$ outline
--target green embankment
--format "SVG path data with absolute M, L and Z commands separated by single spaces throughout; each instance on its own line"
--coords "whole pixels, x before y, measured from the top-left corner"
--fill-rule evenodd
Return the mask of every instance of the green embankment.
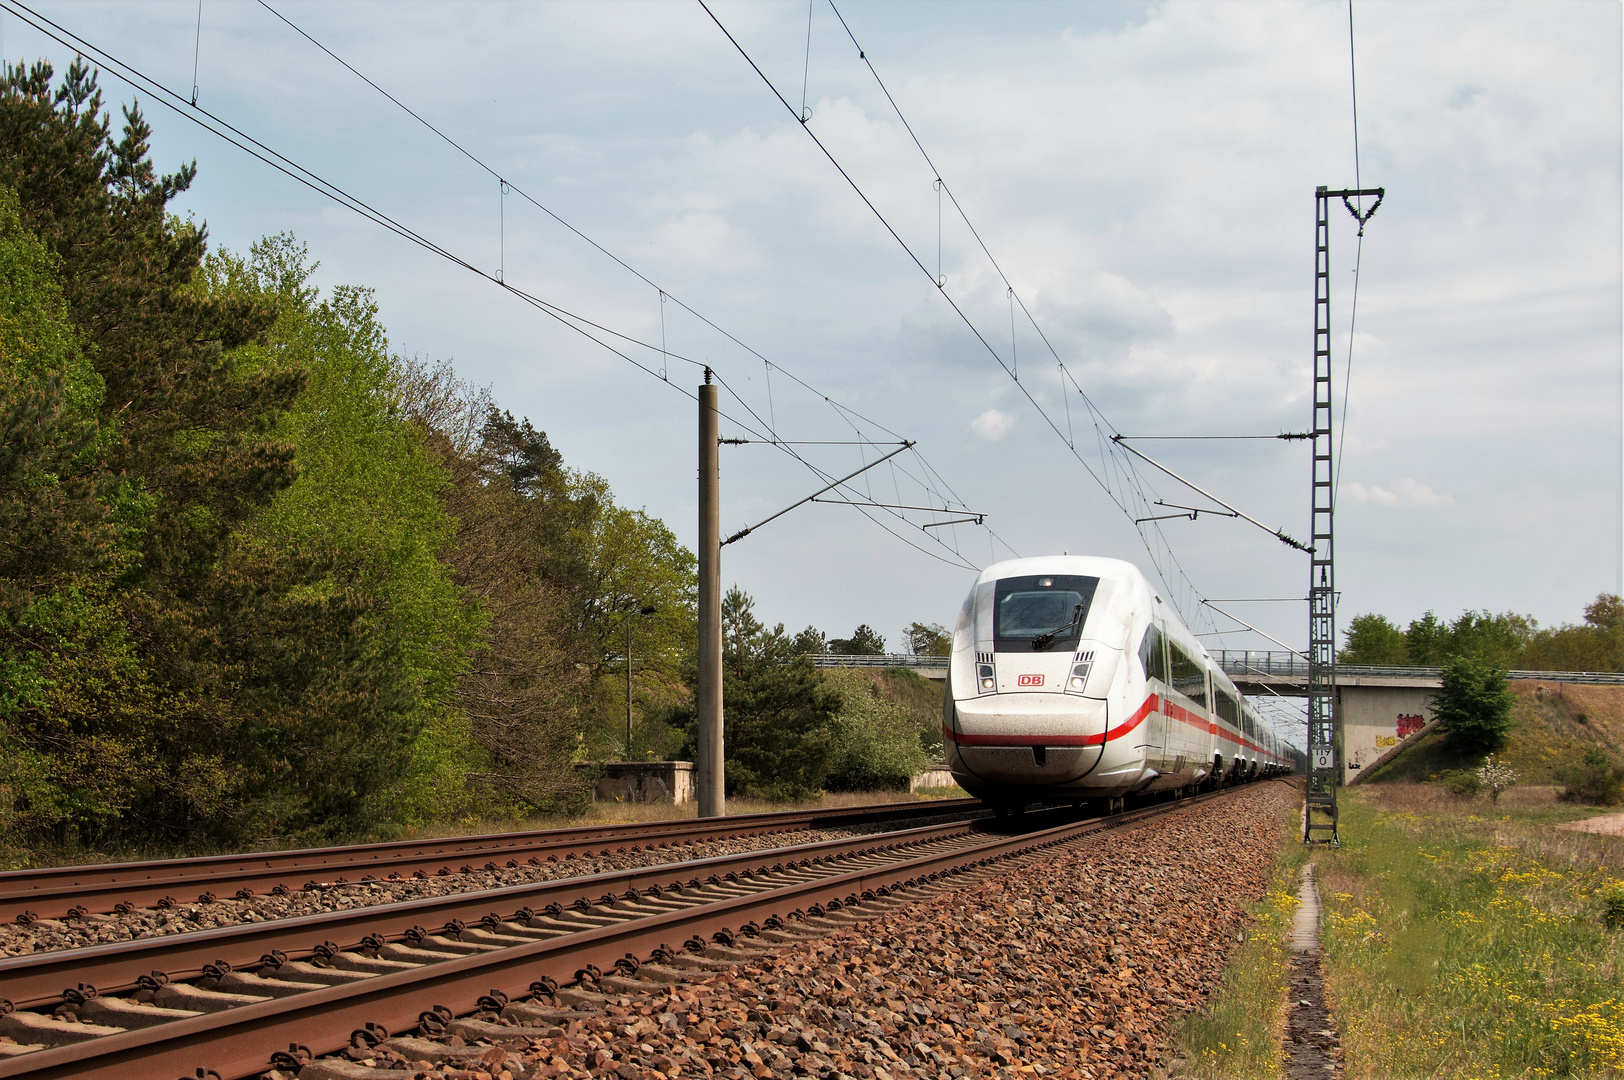
M 1522 785 L 1549 785 L 1557 783 L 1556 771 L 1579 762 L 1587 750 L 1600 749 L 1615 759 L 1624 757 L 1624 686 L 1560 684 L 1520 681 L 1510 684 L 1517 701 L 1513 714 L 1517 724 L 1499 758 L 1516 770 Z M 1438 781 L 1454 771 L 1477 768 L 1482 758 L 1453 751 L 1442 734 L 1434 731 L 1420 737 L 1364 780 L 1365 784 Z

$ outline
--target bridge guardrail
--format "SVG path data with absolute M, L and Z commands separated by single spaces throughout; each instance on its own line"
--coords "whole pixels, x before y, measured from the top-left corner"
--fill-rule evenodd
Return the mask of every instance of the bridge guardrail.
M 1269 676 L 1307 679 L 1309 664 L 1303 656 L 1289 651 L 1239 650 L 1216 650 L 1208 653 L 1229 676 Z M 1624 685 L 1624 673 L 1522 670 L 1510 670 L 1507 675 L 1513 680 L 1547 681 L 1572 683 Z M 1442 667 L 1425 665 L 1370 665 L 1338 664 L 1337 672 L 1351 676 L 1410 678 L 1439 677 L 1442 672 Z
M 949 665 L 950 657 L 944 656 L 901 654 L 809 654 L 815 667 L 902 667 L 945 670 Z

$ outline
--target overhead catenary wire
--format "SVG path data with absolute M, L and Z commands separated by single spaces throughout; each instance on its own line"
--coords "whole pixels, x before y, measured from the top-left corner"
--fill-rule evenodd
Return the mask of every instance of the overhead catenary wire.
M 604 335 L 700 367 L 706 366 L 700 361 L 674 354 L 581 316 L 500 279 L 251 136 L 201 106 L 196 106 L 151 76 L 16 0 L 0 0 L 0 10 L 8 11 L 62 45 L 83 55 L 139 91 L 149 92 L 160 104 L 315 192 L 334 201 L 399 236 L 469 272 L 479 275 L 584 337 L 694 401 L 697 394 L 670 382 L 659 372 L 597 335 Z M 944 562 L 972 570 L 977 568 L 933 533 L 899 515 L 893 515 L 952 555 L 950 559 L 920 546 L 864 511 L 864 516 L 913 549 Z M 831 475 L 789 450 L 788 454 L 824 480 Z M 768 435 L 725 411 L 723 415 L 753 434 Z M 729 393 L 757 420 L 755 412 L 728 386 Z
M 510 190 L 659 294 L 661 322 L 661 344 L 662 362 L 668 354 L 665 337 L 664 303 L 669 299 L 704 324 L 756 358 L 830 404 L 840 413 L 858 417 L 870 425 L 898 438 L 897 433 L 841 405 L 766 357 L 662 287 L 528 193 L 504 178 L 495 168 L 393 95 L 264 0 L 258 0 L 259 4 L 284 24 L 422 125 L 467 159 L 502 183 L 504 194 Z M 763 420 L 729 384 L 718 379 L 732 397 L 770 431 L 777 431 L 775 418 Z M 810 468 L 810 463 L 792 451 L 785 451 L 803 466 Z M 773 413 L 770 380 L 768 376 L 769 414 Z M 940 539 L 927 532 L 937 545 L 948 548 Z M 809 7 L 808 54 L 809 61 L 811 12 Z M 964 563 L 963 556 L 953 549 L 957 561 Z M 921 527 L 898 515 L 910 527 Z M 659 377 L 667 377 L 663 361 Z
M 198 0 L 195 35 L 194 40 L 194 68 L 192 84 L 191 104 L 196 105 L 199 94 L 199 86 L 198 82 L 200 53 L 201 21 L 203 0 Z
M 831 8 L 928 166 L 934 178 L 1010 292 L 1010 296 L 1060 366 L 1065 378 L 1084 401 L 1096 431 L 1096 443 L 1103 471 L 1095 469 L 1077 450 L 1074 443 L 1019 379 L 1011 361 L 1006 361 L 946 289 L 942 273 L 932 274 L 902 236 L 807 123 L 800 125 L 833 167 L 920 271 L 931 277 L 941 295 L 987 353 L 1000 365 L 1055 434 L 1065 441 L 1080 464 L 1130 519 L 1150 503 L 1144 490 L 1154 490 L 1129 456 L 1112 453 L 1106 444 L 1113 429 L 1065 365 L 953 193 L 843 16 L 831 1 Z M 1178 560 L 1159 524 L 1150 520 L 1137 530 L 1175 605 L 1187 619 L 1211 622 L 1199 606 L 1182 602 L 1185 598 L 1199 600 L 1200 594 Z M 696 1 L 785 109 L 793 114 L 795 110 L 704 0 Z
M 1344 381 L 1343 399 L 1337 441 L 1336 467 L 1331 494 L 1331 506 L 1334 514 L 1340 489 L 1340 476 L 1346 455 L 1346 432 L 1351 394 L 1351 374 L 1362 262 L 1362 250 L 1364 235 L 1364 221 L 1360 214 L 1363 196 L 1359 196 L 1355 217 L 1360 220 L 1357 238 Z M 1356 189 L 1362 189 L 1359 146 L 1356 67 L 1353 0 L 1348 0 L 1348 24 L 1350 71 L 1350 92 Z

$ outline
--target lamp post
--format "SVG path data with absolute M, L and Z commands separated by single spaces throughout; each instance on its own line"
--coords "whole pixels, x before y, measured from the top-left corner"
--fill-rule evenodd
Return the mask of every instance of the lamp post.
M 656 606 L 644 606 L 634 609 L 628 609 L 624 618 L 626 633 L 626 727 L 625 760 L 632 761 L 632 655 L 631 632 L 633 614 L 640 614 L 644 616 L 650 616 L 657 612 Z

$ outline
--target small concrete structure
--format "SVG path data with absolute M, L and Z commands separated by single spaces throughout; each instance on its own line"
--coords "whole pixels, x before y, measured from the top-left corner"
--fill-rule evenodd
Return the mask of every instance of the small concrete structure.
M 944 766 L 934 766 L 910 779 L 909 791 L 913 791 L 923 787 L 928 788 L 953 787 L 957 784 L 951 771 Z
M 1337 710 L 1342 732 L 1343 785 L 1356 783 L 1362 772 L 1369 770 L 1423 730 L 1434 720 L 1432 702 L 1442 684 L 1440 678 L 1376 676 L 1355 676 L 1345 679 L 1339 676 L 1337 690 Z
M 668 802 L 680 805 L 693 801 L 695 796 L 694 763 L 685 761 L 619 762 L 578 763 L 575 767 L 583 770 L 594 769 L 601 770 L 601 775 L 593 790 L 593 801 L 649 803 Z

